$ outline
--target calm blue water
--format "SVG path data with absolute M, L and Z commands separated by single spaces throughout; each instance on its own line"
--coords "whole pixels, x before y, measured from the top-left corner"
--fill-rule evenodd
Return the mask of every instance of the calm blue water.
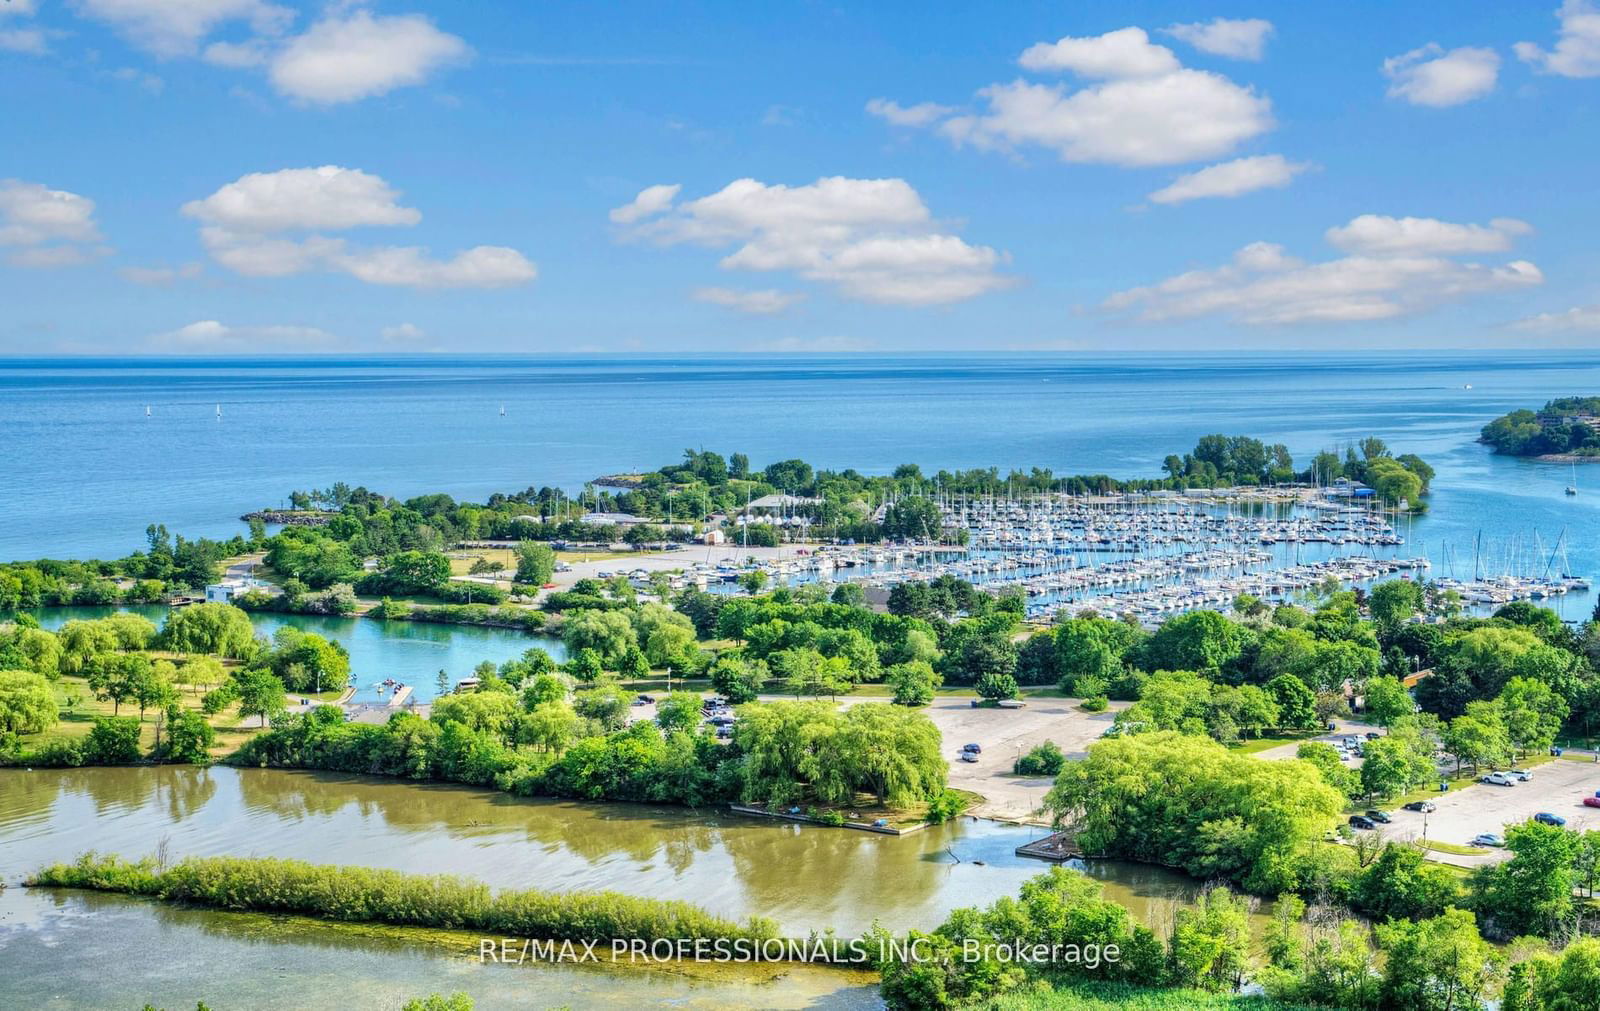
M 450 684 L 469 674 L 484 659 L 499 664 L 517 657 L 533 646 L 543 648 L 559 661 L 566 660 L 565 648 L 557 638 L 530 635 L 517 630 L 456 625 L 299 615 L 253 613 L 249 616 L 258 635 L 270 638 L 280 627 L 293 626 L 343 644 L 351 656 L 352 682 L 358 686 L 357 701 L 379 701 L 375 685 L 388 677 L 413 686 L 417 701 L 429 701 L 437 695 L 436 673 L 443 668 L 450 676 Z M 104 617 L 120 609 L 111 607 L 58 607 L 32 612 L 43 627 L 54 630 L 69 620 Z M 163 606 L 132 606 L 121 609 L 141 614 L 159 626 L 164 622 L 168 609 Z
M 1531 556 L 1536 529 L 1547 547 L 1567 528 L 1574 570 L 1600 577 L 1600 466 L 1578 480 L 1586 492 L 1574 500 L 1561 495 L 1568 469 L 1493 457 L 1472 441 L 1481 425 L 1502 412 L 1562 395 L 1600 393 L 1600 353 L 1552 353 L 1459 352 L 1338 355 L 1134 355 L 570 356 L 208 360 L 0 359 L 0 558 L 119 555 L 141 545 L 144 526 L 156 520 L 188 535 L 228 535 L 242 529 L 238 514 L 282 501 L 290 490 L 343 480 L 400 496 L 442 490 L 467 499 L 546 483 L 574 490 L 601 473 L 660 465 L 689 447 L 746 452 L 756 465 L 797 455 L 824 466 L 884 472 L 905 461 L 932 469 L 991 465 L 1132 476 L 1155 474 L 1165 453 L 1185 451 L 1205 432 L 1243 433 L 1286 443 L 1298 458 L 1374 432 L 1438 468 L 1432 514 L 1410 532 L 1447 574 L 1446 541 L 1454 545 L 1458 574 L 1469 575 L 1480 529 L 1490 561 Z

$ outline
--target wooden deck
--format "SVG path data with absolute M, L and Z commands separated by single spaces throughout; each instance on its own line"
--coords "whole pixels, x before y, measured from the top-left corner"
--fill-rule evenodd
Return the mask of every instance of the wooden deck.
M 1062 862 L 1072 859 L 1082 859 L 1084 855 L 1068 832 L 1057 832 L 1018 847 L 1015 851 L 1016 855 L 1055 862 Z

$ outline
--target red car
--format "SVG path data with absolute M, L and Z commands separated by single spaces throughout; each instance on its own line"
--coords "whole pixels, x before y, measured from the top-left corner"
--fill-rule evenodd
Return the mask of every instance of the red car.
M 1600 796 L 1587 796 L 1582 799 L 1583 806 L 1600 808 Z

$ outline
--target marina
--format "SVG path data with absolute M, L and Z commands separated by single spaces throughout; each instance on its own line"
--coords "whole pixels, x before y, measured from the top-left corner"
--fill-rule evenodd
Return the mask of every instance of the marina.
M 1430 557 L 1401 530 L 1411 517 L 1376 509 L 1350 488 L 1234 489 L 1092 497 L 1065 495 L 970 497 L 938 500 L 946 529 L 937 543 L 795 546 L 774 556 L 722 552 L 717 559 L 693 562 L 672 579 L 675 588 L 693 585 L 716 592 L 733 592 L 741 574 L 758 569 L 773 583 L 852 582 L 883 592 L 899 583 L 958 577 L 995 593 L 1016 587 L 1026 595 L 1028 618 L 1047 621 L 1063 610 L 1132 618 L 1149 627 L 1174 614 L 1203 608 L 1226 609 L 1243 593 L 1273 604 L 1292 602 L 1331 584 L 1362 587 L 1395 576 L 1429 582 L 1458 595 L 1464 608 L 1497 606 L 1515 600 L 1543 600 L 1590 588 L 1587 579 L 1572 572 L 1564 529 L 1547 549 L 1536 532 L 1490 549 L 1477 537 L 1468 562 L 1448 543 Z M 638 569 L 620 572 L 644 586 L 651 573 Z

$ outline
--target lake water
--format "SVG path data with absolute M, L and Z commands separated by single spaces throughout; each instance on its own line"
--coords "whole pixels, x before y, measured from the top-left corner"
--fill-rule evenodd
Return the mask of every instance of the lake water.
M 733 918 L 768 915 L 792 936 L 832 926 L 849 936 L 878 920 L 892 930 L 933 926 L 958 905 L 987 904 L 1048 867 L 1012 852 L 1042 830 L 967 819 L 901 838 L 668 807 L 527 800 L 484 790 L 320 773 L 232 768 L 148 767 L 0 771 L 0 878 L 13 885 L 25 874 L 91 847 L 132 856 L 148 855 L 164 844 L 172 857 L 219 854 L 290 857 L 321 863 L 381 866 L 410 872 L 463 874 L 501 887 L 615 891 L 688 901 Z M 176 1009 L 203 998 L 217 1007 L 397 1007 L 407 995 L 466 989 L 481 1007 L 876 1007 L 876 993 L 860 976 L 800 969 L 775 984 L 747 976 L 703 980 L 656 972 L 481 965 L 439 941 L 353 934 L 348 928 L 168 907 L 114 897 L 13 888 L 0 891 L 0 1007 L 30 1006 L 51 994 L 60 1008 L 134 1007 L 149 999 Z M 1106 894 L 1148 923 L 1169 922 L 1175 904 L 1193 897 L 1199 883 L 1153 867 L 1097 861 L 1085 869 L 1105 882 Z
M 882 473 L 905 461 L 932 469 L 989 466 L 1154 476 L 1164 455 L 1188 450 L 1202 433 L 1221 432 L 1284 442 L 1301 462 L 1318 450 L 1377 433 L 1399 452 L 1416 452 L 1438 468 L 1431 514 L 1410 527 L 1411 542 L 1435 559 L 1435 574 L 1470 574 L 1480 531 L 1486 568 L 1532 558 L 1536 530 L 1546 550 L 1567 529 L 1574 570 L 1600 576 L 1600 540 L 1588 535 L 1600 515 L 1600 466 L 1575 499 L 1562 495 L 1570 469 L 1492 456 L 1474 441 L 1480 426 L 1501 413 L 1563 395 L 1600 393 L 1600 352 L 1515 353 L 1454 352 L 1342 355 L 1132 355 L 574 356 L 267 359 L 0 359 L 0 558 L 120 555 L 141 545 L 145 525 L 156 520 L 188 535 L 226 536 L 242 530 L 240 513 L 281 502 L 290 490 L 347 481 L 400 497 L 441 490 L 466 499 L 548 483 L 573 491 L 598 474 L 656 466 L 679 458 L 685 447 L 746 452 L 757 466 L 796 455 L 822 466 Z M 1571 618 L 1591 607 L 1587 598 L 1561 604 Z
M 269 638 L 281 627 L 295 627 L 343 644 L 350 654 L 352 681 L 357 687 L 357 701 L 378 701 L 377 684 L 388 677 L 412 686 L 417 701 L 429 701 L 437 695 L 437 672 L 445 669 L 452 685 L 485 659 L 498 664 L 517 657 L 531 647 L 545 648 L 558 662 L 567 659 L 561 640 L 510 629 L 462 625 L 264 613 L 249 614 L 257 634 Z M 132 606 L 125 608 L 103 607 L 63 607 L 42 609 L 32 612 L 43 627 L 54 630 L 69 620 L 99 618 L 121 609 L 144 615 L 160 627 L 169 609 L 163 606 Z

